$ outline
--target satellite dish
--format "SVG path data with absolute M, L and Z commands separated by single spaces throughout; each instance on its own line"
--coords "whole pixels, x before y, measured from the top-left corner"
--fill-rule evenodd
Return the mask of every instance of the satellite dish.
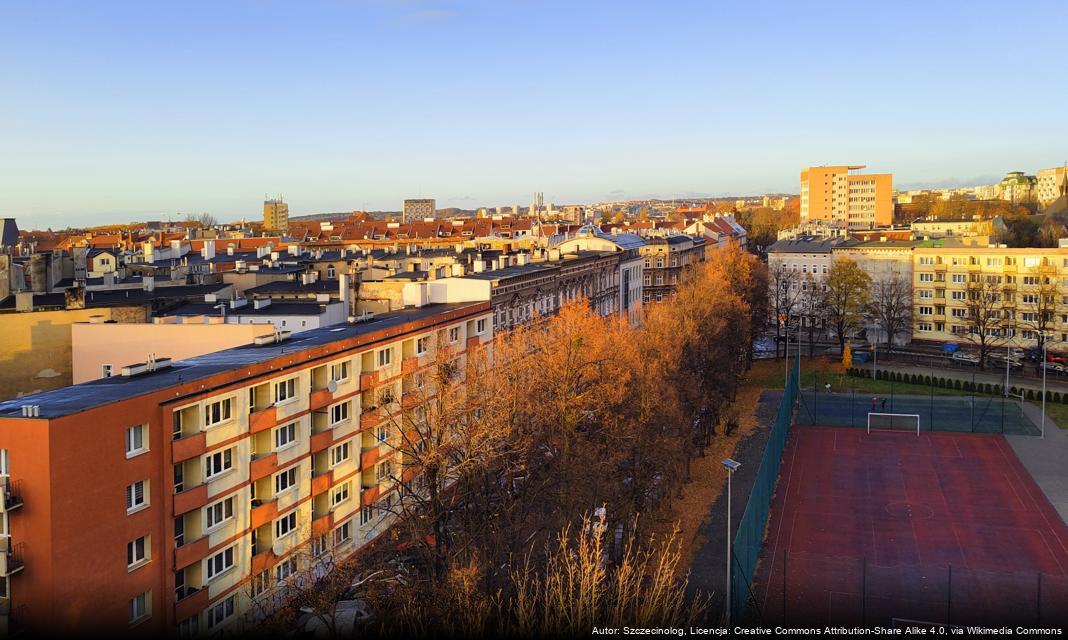
M 330 380 L 327 385 L 327 389 L 331 394 L 335 392 L 337 389 L 337 385 L 336 381 L 332 380 Z

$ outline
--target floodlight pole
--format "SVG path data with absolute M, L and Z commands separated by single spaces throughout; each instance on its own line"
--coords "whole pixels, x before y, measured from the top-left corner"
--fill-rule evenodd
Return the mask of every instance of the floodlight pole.
M 726 548 L 727 552 L 726 559 L 726 576 L 727 580 L 725 593 L 726 595 L 725 601 L 727 628 L 731 627 L 733 614 L 732 609 L 732 568 L 733 554 L 731 532 L 731 489 L 733 473 L 740 467 L 740 463 L 732 459 L 728 458 L 721 461 L 721 464 L 728 470 L 727 503 L 727 508 L 726 527 L 727 533 Z
M 1004 388 L 1006 396 L 1008 394 L 1009 384 L 1011 349 L 1008 343 L 1006 346 L 1006 375 L 1005 380 L 1006 380 Z

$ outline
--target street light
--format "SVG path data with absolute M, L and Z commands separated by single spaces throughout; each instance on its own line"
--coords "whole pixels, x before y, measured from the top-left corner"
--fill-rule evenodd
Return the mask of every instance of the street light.
M 731 527 L 731 479 L 734 473 L 742 464 L 728 457 L 720 462 L 728 470 L 727 504 L 727 515 L 726 519 L 727 535 L 726 547 L 727 549 L 727 566 L 726 575 L 727 579 L 726 590 L 726 605 L 727 627 L 731 627 L 732 613 L 732 596 L 731 592 L 732 588 L 732 550 Z
M 1047 357 L 1047 343 L 1049 336 L 1045 333 L 1041 334 L 1042 338 L 1043 353 L 1042 360 L 1042 415 L 1040 429 L 1040 438 L 1044 438 L 1046 411 L 1045 407 L 1046 403 L 1046 385 Z

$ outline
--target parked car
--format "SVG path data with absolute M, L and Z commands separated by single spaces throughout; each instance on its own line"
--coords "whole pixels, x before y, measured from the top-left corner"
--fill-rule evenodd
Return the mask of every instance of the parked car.
M 1002 353 L 989 354 L 987 358 L 988 362 L 1003 368 L 1007 362 L 1012 369 L 1019 370 L 1023 370 L 1023 362 L 1015 357 L 1009 357 Z
M 851 352 L 851 356 L 853 364 L 863 364 L 872 361 L 872 353 L 867 350 L 856 350 Z
M 1054 362 L 1047 362 L 1042 365 L 1045 369 L 1047 374 L 1068 375 L 1068 365 Z
M 976 355 L 958 350 L 951 355 L 950 360 L 956 363 L 972 366 L 978 365 L 980 360 L 978 356 Z
M 1068 363 L 1068 355 L 1061 353 L 1047 350 L 1046 355 L 1046 361 L 1048 362 L 1065 364 Z
M 1019 347 L 1013 347 L 1008 349 L 1010 355 L 1014 358 L 1022 361 L 1027 355 L 1024 349 Z

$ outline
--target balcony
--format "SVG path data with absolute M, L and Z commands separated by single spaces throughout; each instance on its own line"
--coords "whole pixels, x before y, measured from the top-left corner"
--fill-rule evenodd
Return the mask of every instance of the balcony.
M 377 484 L 370 487 L 365 486 L 361 498 L 362 506 L 371 506 L 376 502 L 380 494 L 380 490 Z
M 22 480 L 18 480 L 14 481 L 8 480 L 0 490 L 0 512 L 7 512 L 17 509 L 23 505 L 22 492 Z
M 377 385 L 380 378 L 378 371 L 370 371 L 372 372 L 361 373 L 360 378 L 360 389 L 363 390 L 371 389 Z
M 479 336 L 476 336 L 467 338 L 466 347 L 468 351 L 476 347 L 480 344 L 481 340 Z
M 310 449 L 313 454 L 324 450 L 330 447 L 333 442 L 334 431 L 332 429 L 328 429 L 320 433 L 313 434 L 311 437 Z
M 206 505 L 208 501 L 208 488 L 206 483 L 201 484 L 187 489 L 174 495 L 174 513 L 177 515 L 183 514 Z
M 310 409 L 313 411 L 327 407 L 333 400 L 333 394 L 329 389 L 325 388 L 313 391 L 310 395 Z
M 174 606 L 175 620 L 181 621 L 199 613 L 209 606 L 209 590 L 203 587 L 198 589 L 190 587 L 187 587 L 183 593 L 183 597 L 175 602 Z
M 6 577 L 18 572 L 24 568 L 23 557 L 24 543 L 19 543 L 10 547 L 10 538 L 4 542 L 3 548 L 0 552 L 0 576 Z
M 206 435 L 203 431 L 192 434 L 172 441 L 172 454 L 174 462 L 181 462 L 201 455 L 206 452 Z
M 328 512 L 321 515 L 317 515 L 313 518 L 311 526 L 313 536 L 325 534 L 331 531 L 334 525 L 334 521 L 333 512 Z
M 392 454 L 393 450 L 387 445 L 382 444 L 371 447 L 364 448 L 361 457 L 360 468 L 364 470 L 371 469 L 379 462 Z
M 250 525 L 252 529 L 256 529 L 263 525 L 271 522 L 278 516 L 278 504 L 277 499 L 271 499 L 269 500 L 254 500 L 250 516 Z
M 250 466 L 250 480 L 254 482 L 275 472 L 278 468 L 277 457 L 277 453 L 272 452 L 268 454 L 254 454 Z
M 311 484 L 311 494 L 314 496 L 319 495 L 329 490 L 333 483 L 333 471 L 331 470 L 313 476 Z
M 183 569 L 205 558 L 210 548 L 208 536 L 205 535 L 192 542 L 183 545 L 175 549 L 175 570 Z
M 250 412 L 249 417 L 249 433 L 255 433 L 269 429 L 277 425 L 277 411 L 274 405 L 257 411 Z
M 364 410 L 361 414 L 360 419 L 360 429 L 363 430 L 371 429 L 378 425 L 382 420 L 382 409 L 375 408 L 375 409 Z

